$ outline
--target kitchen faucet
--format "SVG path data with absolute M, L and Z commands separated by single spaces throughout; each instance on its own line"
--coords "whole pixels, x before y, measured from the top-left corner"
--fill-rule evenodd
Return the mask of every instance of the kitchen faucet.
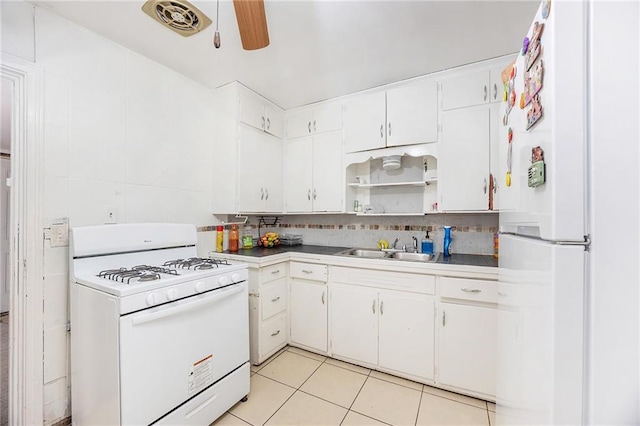
M 399 237 L 397 237 L 394 241 L 391 247 L 393 248 L 391 249 L 396 249 L 397 244 L 399 241 Z
M 418 252 L 418 241 L 416 237 L 414 236 L 412 236 L 413 244 L 413 252 L 416 253 Z

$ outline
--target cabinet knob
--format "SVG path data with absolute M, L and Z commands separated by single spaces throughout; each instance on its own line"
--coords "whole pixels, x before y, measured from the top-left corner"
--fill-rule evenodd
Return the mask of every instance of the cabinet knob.
M 308 133 L 311 133 L 311 121 L 309 121 L 308 124 Z
M 261 187 L 261 200 L 264 200 L 264 188 Z
M 269 198 L 268 188 L 265 188 L 265 200 L 268 200 Z
M 322 299 L 322 303 L 324 306 L 325 302 L 325 291 L 323 291 L 321 301 Z
M 270 120 L 268 117 L 266 120 L 266 130 L 269 130 L 270 128 Z
M 388 135 L 390 138 L 391 134 L 391 124 L 389 121 L 388 126 Z
M 488 92 L 487 87 L 488 86 L 484 85 L 484 96 L 483 100 L 486 101 L 487 99 Z
M 313 131 L 316 132 L 316 120 L 314 120 L 313 123 Z
M 317 193 L 315 188 L 314 187 L 313 194 L 313 198 L 315 201 L 317 197 Z
M 484 178 L 483 190 L 484 194 L 487 194 L 487 187 L 488 183 L 486 178 Z
M 310 202 L 311 198 L 311 189 L 309 189 L 308 192 L 308 199 Z
M 498 93 L 497 85 L 498 84 L 494 83 L 494 88 L 493 86 L 494 91 L 494 95 L 493 96 L 494 100 L 497 100 L 497 91 Z
M 264 131 L 265 127 L 265 117 L 263 116 L 261 117 L 262 121 L 262 128 Z
M 494 194 L 497 194 L 497 189 L 498 183 L 497 185 L 497 180 L 494 176 L 493 179 L 493 190 Z
M 384 128 L 384 124 L 381 124 L 380 129 L 380 137 L 382 138 L 384 137 L 384 133 L 383 128 Z
M 382 299 L 380 302 L 380 315 L 383 315 L 383 310 L 384 302 Z
M 446 323 L 446 313 L 447 312 L 443 311 L 442 320 L 442 326 L 444 327 Z
M 374 315 L 376 313 L 375 306 L 376 302 L 375 298 L 372 302 L 372 311 Z

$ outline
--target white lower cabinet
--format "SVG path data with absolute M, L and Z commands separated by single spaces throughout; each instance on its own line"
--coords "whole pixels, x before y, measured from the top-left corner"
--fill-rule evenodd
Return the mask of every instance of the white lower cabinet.
M 259 268 L 249 268 L 249 296 L 250 360 L 252 364 L 256 365 L 261 363 L 287 344 L 288 338 L 288 316 L 287 309 L 288 303 L 287 299 L 288 293 L 288 262 L 279 263 Z
M 439 384 L 478 393 L 493 399 L 496 389 L 497 323 L 498 310 L 495 304 L 497 282 L 490 281 L 441 277 L 440 282 L 440 295 L 444 296 L 438 306 L 438 343 L 437 380 Z
M 430 295 L 364 286 L 332 283 L 331 288 L 331 351 L 333 355 L 377 366 L 384 370 L 433 381 L 434 375 L 435 299 Z M 415 279 L 416 284 L 420 284 L 420 276 L 398 273 L 398 285 L 403 286 L 405 280 Z M 372 272 L 383 280 L 385 273 Z M 358 276 L 351 282 L 358 282 Z M 392 287 L 395 281 L 388 281 Z M 371 281 L 372 285 L 377 281 Z
M 326 284 L 322 283 L 320 284 L 309 281 L 301 280 L 291 280 L 290 285 L 290 298 L 291 308 L 290 313 L 291 323 L 290 337 L 291 343 L 300 345 L 326 353 L 327 351 L 327 305 L 328 297 Z
M 323 353 L 327 353 L 328 347 L 328 289 L 326 284 L 327 278 L 327 265 L 291 261 L 290 266 L 290 343 L 297 346 Z

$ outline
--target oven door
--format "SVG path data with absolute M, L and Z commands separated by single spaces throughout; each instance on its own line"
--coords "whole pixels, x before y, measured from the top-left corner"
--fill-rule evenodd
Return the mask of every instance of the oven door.
M 191 297 L 153 308 L 125 315 L 120 318 L 120 344 L 121 424 L 134 425 L 150 424 L 202 391 L 249 360 L 248 311 L 248 299 L 247 282 L 238 284 Z

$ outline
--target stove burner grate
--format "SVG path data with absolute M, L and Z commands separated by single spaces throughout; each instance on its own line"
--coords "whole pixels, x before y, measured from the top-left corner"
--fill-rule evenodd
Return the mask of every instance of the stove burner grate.
M 217 268 L 221 265 L 225 266 L 230 266 L 230 263 L 226 260 L 203 258 L 193 257 L 195 258 L 183 259 L 177 259 L 168 261 L 163 264 L 163 266 L 179 268 L 179 269 L 200 270 L 206 270 L 210 269 Z
M 121 282 L 127 284 L 138 282 L 147 282 L 161 279 L 161 274 L 178 275 L 178 272 L 174 269 L 145 265 L 133 266 L 131 269 L 124 268 L 112 269 L 102 271 L 96 276 L 113 281 Z

